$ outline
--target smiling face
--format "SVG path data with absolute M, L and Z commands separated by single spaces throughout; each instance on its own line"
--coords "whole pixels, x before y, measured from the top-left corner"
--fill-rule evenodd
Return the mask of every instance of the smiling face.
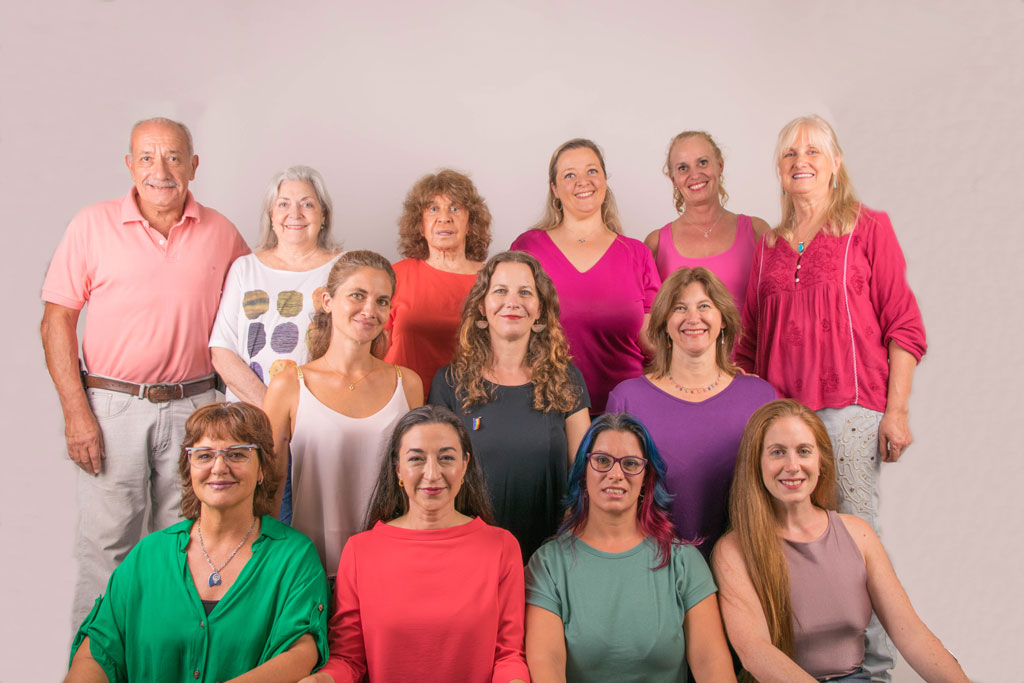
M 670 151 L 669 158 L 670 176 L 675 186 L 681 194 L 686 204 L 696 204 L 719 201 L 719 179 L 723 171 L 723 165 L 710 143 L 702 135 L 691 135 L 675 143 Z
M 453 251 L 464 252 L 469 220 L 469 212 L 462 206 L 453 202 L 445 195 L 437 195 L 430 200 L 422 213 L 422 224 L 423 234 L 431 252 L 441 251 L 448 252 Z
M 791 145 L 781 151 L 781 156 L 778 162 L 778 169 L 782 186 L 786 193 L 811 199 L 820 199 L 828 196 L 834 174 L 839 168 L 842 159 L 832 157 L 830 148 L 822 135 L 815 135 L 806 126 L 799 129 Z
M 168 123 L 150 122 L 139 125 L 132 134 L 130 145 L 131 150 L 125 160 L 138 193 L 139 207 L 144 216 L 159 213 L 182 211 L 187 195 L 189 182 L 195 177 L 195 171 L 198 165 L 198 156 L 191 156 L 187 138 L 179 127 Z
M 684 287 L 679 293 L 666 325 L 667 332 L 673 344 L 673 351 L 677 350 L 698 357 L 706 353 L 715 354 L 715 345 L 723 328 L 722 314 L 710 298 L 701 282 L 695 281 Z
M 323 310 L 331 314 L 332 336 L 336 333 L 360 343 L 369 343 L 378 336 L 387 321 L 390 312 L 393 287 L 388 274 L 376 268 L 363 267 L 354 271 L 338 285 L 333 295 L 326 292 L 322 294 L 322 302 Z
M 617 514 L 629 512 L 636 514 L 637 502 L 644 482 L 646 470 L 636 475 L 630 476 L 623 472 L 621 463 L 616 462 L 608 472 L 597 472 L 588 462 L 586 466 L 586 487 L 591 513 L 595 510 Z M 637 437 L 630 432 L 607 429 L 596 436 L 590 453 L 600 452 L 618 458 L 630 456 L 641 458 L 645 457 Z
M 497 265 L 491 277 L 488 290 L 481 305 L 481 314 L 488 320 L 490 334 L 502 339 L 513 340 L 529 335 L 531 331 L 531 325 L 538 321 L 540 316 L 540 304 L 535 280 L 531 269 L 526 263 L 502 262 Z
M 577 147 L 563 151 L 556 161 L 555 179 L 551 186 L 553 194 L 561 201 L 564 213 L 577 218 L 586 217 L 600 211 L 607 192 L 607 180 L 599 159 L 594 151 L 586 147 Z
M 324 211 L 313 186 L 309 182 L 298 180 L 283 180 L 279 186 L 277 197 L 270 211 L 271 227 L 280 244 L 287 244 L 311 248 L 316 244 L 318 234 L 324 223 Z
M 457 431 L 448 424 L 430 423 L 411 427 L 402 437 L 398 450 L 399 461 L 396 469 L 398 477 L 408 498 L 410 512 L 429 512 L 434 514 L 455 511 L 455 499 L 461 487 L 468 467 L 469 455 L 463 451 Z
M 253 510 L 253 499 L 256 486 L 263 476 L 258 450 L 254 450 L 247 463 L 228 465 L 227 458 L 220 455 L 214 458 L 212 465 L 204 468 L 190 465 L 191 484 L 197 498 L 200 502 L 201 508 L 214 508 L 221 512 L 238 507 L 244 507 L 249 510 Z M 226 449 L 239 444 L 238 439 L 211 438 L 205 435 L 193 444 L 194 448 Z
M 773 498 L 776 506 L 809 502 L 820 476 L 821 462 L 819 451 L 813 432 L 803 420 L 792 415 L 777 418 L 766 430 L 761 460 L 761 472 L 764 485 Z

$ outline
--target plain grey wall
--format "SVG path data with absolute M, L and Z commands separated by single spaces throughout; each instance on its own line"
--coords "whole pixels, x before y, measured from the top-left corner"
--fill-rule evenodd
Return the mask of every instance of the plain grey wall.
M 68 653 L 75 467 L 63 455 L 62 418 L 39 346 L 40 288 L 48 261 L 70 217 L 83 205 L 124 194 L 131 185 L 122 161 L 131 122 L 154 114 L 180 118 L 192 126 L 201 160 L 193 190 L 200 201 L 224 212 L 253 241 L 261 193 L 274 171 L 297 162 L 318 167 L 329 182 L 341 234 L 348 248 L 373 248 L 395 258 L 395 224 L 404 192 L 419 175 L 445 165 L 469 171 L 495 214 L 493 252 L 503 248 L 538 216 L 545 193 L 545 168 L 553 147 L 571 136 L 590 136 L 603 145 L 628 234 L 639 238 L 673 218 L 670 184 L 661 174 L 667 140 L 684 128 L 707 128 L 723 144 L 730 208 L 774 220 L 778 217 L 772 150 L 777 129 L 794 116 L 817 111 L 836 125 L 856 187 L 866 204 L 889 212 L 901 241 L 929 333 L 929 352 L 915 377 L 911 419 L 916 441 L 900 463 L 883 467 L 882 538 L 918 612 L 978 681 L 1019 680 L 1019 647 L 1024 632 L 1021 535 L 1023 451 L 1016 440 L 1019 344 L 1024 239 L 1020 236 L 1024 6 L 1019 0 L 981 2 L 879 1 L 686 3 L 558 2 L 480 3 L 69 2 L 49 3 L 4 3 L 0 11 L 0 177 L 6 246 L 2 275 L 5 295 L 3 418 L 9 445 L 0 480 L 0 544 L 3 548 L 0 681 L 57 680 L 63 673 Z M 896 680 L 915 680 L 904 665 Z

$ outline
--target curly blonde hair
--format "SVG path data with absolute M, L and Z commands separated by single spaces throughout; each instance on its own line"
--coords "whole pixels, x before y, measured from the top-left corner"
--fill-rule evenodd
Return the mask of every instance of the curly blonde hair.
M 830 161 L 840 160 L 840 165 L 834 176 L 825 213 L 825 224 L 821 231 L 836 238 L 853 232 L 860 210 L 860 203 L 856 196 L 845 165 L 841 162 L 843 153 L 833 128 L 825 119 L 817 115 L 809 115 L 794 119 L 785 125 L 780 132 L 775 151 L 776 174 L 779 174 L 779 164 L 787 150 L 791 148 L 801 132 L 806 134 L 810 142 L 825 154 Z M 780 189 L 781 217 L 780 223 L 767 236 L 768 245 L 773 247 L 777 238 L 791 239 L 794 233 L 796 218 L 793 197 Z
M 504 251 L 490 258 L 481 270 L 463 306 L 457 349 L 447 378 L 461 398 L 462 410 L 468 412 L 474 405 L 487 403 L 494 398 L 482 372 L 493 360 L 489 329 L 480 329 L 475 323 L 481 319 L 481 308 L 497 266 L 503 263 L 523 263 L 531 269 L 535 281 L 540 307 L 539 321 L 546 326 L 541 332 L 531 332 L 525 362 L 532 370 L 533 409 L 543 412 L 555 411 L 568 412 L 575 408 L 582 392 L 571 380 L 569 369 L 571 359 L 564 331 L 559 321 L 560 308 L 554 284 L 534 257 L 524 252 L 516 251 Z
M 671 141 L 668 147 L 663 173 L 672 181 L 674 206 L 677 212 L 681 214 L 684 212 L 685 202 L 683 195 L 676 185 L 672 177 L 672 150 L 677 143 L 693 137 L 699 137 L 705 140 L 711 147 L 720 166 L 724 168 L 724 158 L 720 148 L 710 134 L 705 131 L 689 130 L 677 134 Z M 718 192 L 721 206 L 724 206 L 730 197 L 725 189 L 723 177 L 718 179 Z
M 426 259 L 429 255 L 429 247 L 423 232 L 423 212 L 436 196 L 446 196 L 452 203 L 462 206 L 469 214 L 465 246 L 466 257 L 474 262 L 486 260 L 491 238 L 490 230 L 491 212 L 468 176 L 450 169 L 442 169 L 438 173 L 425 175 L 416 182 L 407 194 L 403 204 L 403 213 L 399 221 L 399 252 L 405 258 Z

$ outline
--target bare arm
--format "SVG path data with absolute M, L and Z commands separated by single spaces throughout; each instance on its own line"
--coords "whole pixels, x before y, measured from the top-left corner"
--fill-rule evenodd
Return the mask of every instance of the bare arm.
M 660 230 L 654 230 L 644 239 L 644 243 L 651 251 L 653 256 L 656 258 L 660 241 Z
M 815 679 L 805 672 L 790 658 L 772 644 L 766 619 L 738 545 L 733 534 L 727 534 L 717 543 L 712 559 L 713 572 L 719 588 L 721 610 L 729 640 L 738 653 L 744 667 L 754 678 L 762 683 L 815 683 Z
M 229 349 L 215 346 L 210 348 L 211 358 L 214 368 L 234 395 L 244 401 L 256 406 L 262 406 L 266 392 L 266 386 L 245 362 L 234 352 Z
M 565 421 L 565 428 L 568 450 L 568 464 L 571 468 L 575 458 L 580 444 L 586 432 L 590 425 L 589 409 L 583 408 L 568 416 Z
M 968 679 L 955 659 L 943 646 L 940 640 L 930 631 L 917 614 L 896 575 L 881 542 L 868 524 L 856 516 L 843 514 L 842 519 L 864 557 L 868 578 L 868 589 L 873 607 L 883 626 L 902 656 L 923 679 L 932 683 L 968 683 Z
M 757 217 L 751 217 L 752 226 L 755 236 L 755 242 L 761 238 L 766 233 L 771 230 L 770 225 L 762 219 Z
M 401 368 L 403 378 L 404 392 L 410 409 L 414 409 L 424 405 L 424 393 L 422 380 L 416 372 L 406 367 Z
M 654 344 L 651 342 L 649 334 L 650 314 L 645 312 L 643 319 L 643 322 L 638 340 L 642 351 L 647 358 L 652 358 L 656 351 Z
M 288 468 L 288 457 L 290 441 L 293 433 L 295 415 L 298 405 L 300 380 L 294 368 L 289 368 L 275 376 L 267 390 L 262 407 L 270 421 L 273 434 L 276 459 L 277 477 L 282 483 L 275 495 L 272 510 L 279 515 Z
M 102 668 L 91 655 L 90 646 L 90 640 L 87 636 L 80 645 L 73 658 L 67 675 L 64 679 L 65 683 L 107 683 L 109 679 Z
M 525 641 L 527 662 L 533 683 L 565 683 L 566 653 L 564 626 L 560 617 L 545 609 L 528 603 L 526 609 L 526 634 Z
M 728 648 L 716 594 L 712 594 L 688 610 L 685 615 L 683 626 L 687 661 L 697 683 L 708 682 L 736 682 L 731 656 Z
M 65 420 L 65 435 L 69 456 L 81 469 L 92 475 L 98 475 L 102 469 L 103 450 L 102 435 L 85 393 L 79 372 L 77 326 L 80 311 L 53 303 L 46 302 L 41 327 L 41 333 L 47 367 L 58 393 Z
M 909 414 L 908 407 L 914 370 L 917 364 L 916 359 L 911 353 L 899 346 L 895 340 L 891 340 L 888 345 L 889 367 L 889 377 L 886 409 L 878 429 L 879 447 L 883 461 L 895 462 L 909 446 L 913 440 L 909 425 Z
M 312 636 L 307 633 L 300 637 L 288 650 L 274 657 L 248 672 L 240 676 L 231 679 L 231 683 L 286 683 L 298 681 L 309 674 L 316 665 L 318 658 L 318 650 Z

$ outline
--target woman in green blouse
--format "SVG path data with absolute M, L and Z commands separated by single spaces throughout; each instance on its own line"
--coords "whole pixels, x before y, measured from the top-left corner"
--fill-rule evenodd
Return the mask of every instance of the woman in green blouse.
M 326 662 L 326 579 L 313 545 L 307 538 L 268 515 L 278 485 L 270 423 L 262 411 L 246 403 L 217 403 L 203 406 L 188 418 L 180 462 L 183 521 L 142 539 L 111 576 L 105 595 L 99 598 L 74 639 L 67 681 L 150 681 L 154 680 L 241 681 L 297 681 Z

